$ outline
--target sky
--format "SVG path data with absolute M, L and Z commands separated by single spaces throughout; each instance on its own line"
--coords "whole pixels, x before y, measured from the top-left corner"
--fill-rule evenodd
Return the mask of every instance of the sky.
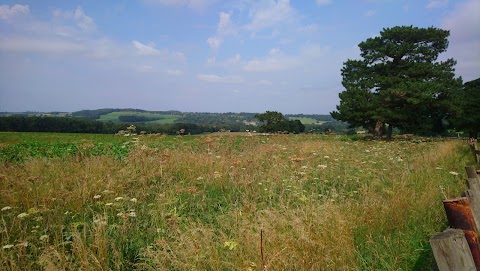
M 382 29 L 397 26 L 435 27 L 450 30 L 449 49 L 439 59 L 454 58 L 457 62 L 455 74 L 466 82 L 480 77 L 480 0 L 234 0 L 230 1 L 210 0 L 69 0 L 0 1 L 0 111 L 16 112 L 29 111 L 51 112 L 56 111 L 71 112 L 86 109 L 113 108 L 134 108 L 159 111 L 176 110 L 187 112 L 253 112 L 277 111 L 287 114 L 329 114 L 339 103 L 338 94 L 344 90 L 341 84 L 341 68 L 347 59 L 360 59 L 359 43 L 379 34 Z

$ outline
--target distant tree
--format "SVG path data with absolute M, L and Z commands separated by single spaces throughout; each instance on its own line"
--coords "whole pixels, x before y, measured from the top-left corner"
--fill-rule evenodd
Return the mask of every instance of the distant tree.
M 261 132 L 283 132 L 300 133 L 305 131 L 305 127 L 300 120 L 288 120 L 282 115 L 284 114 L 274 111 L 267 111 L 264 113 L 255 115 L 255 117 L 263 123 L 259 130 Z
M 480 78 L 467 82 L 463 86 L 463 88 L 459 91 L 455 101 L 458 110 L 458 114 L 450 119 L 452 122 L 456 130 L 461 131 L 468 132 L 469 137 L 477 138 L 478 134 L 480 130 Z
M 436 28 L 419 28 L 411 26 L 403 26 L 383 29 L 377 37 L 370 38 L 359 44 L 362 60 L 347 60 L 342 69 L 342 83 L 346 90 L 339 94 L 341 100 L 336 111 L 331 113 L 334 118 L 355 125 L 361 126 L 380 135 L 384 124 L 388 124 L 387 138 L 390 138 L 394 127 L 411 132 L 418 132 L 444 129 L 443 121 L 448 117 L 452 110 L 453 95 L 461 86 L 461 79 L 454 79 L 454 66 L 457 62 L 453 59 L 437 62 L 438 55 L 447 50 L 449 31 Z

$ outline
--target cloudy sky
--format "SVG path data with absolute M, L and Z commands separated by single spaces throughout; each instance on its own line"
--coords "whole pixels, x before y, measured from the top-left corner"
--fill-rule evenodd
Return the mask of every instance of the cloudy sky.
M 432 26 L 450 30 L 450 46 L 443 58 L 452 57 L 457 60 L 456 74 L 468 82 L 480 76 L 480 0 L 241 0 L 231 1 L 209 0 L 128 0 L 118 1 L 76 0 L 68 1 L 54 0 L 0 1 L 0 111 L 69 111 L 104 108 L 136 108 L 150 110 L 177 110 L 189 112 L 261 112 L 272 110 L 288 113 L 324 114 L 334 110 L 339 101 L 338 93 L 342 91 L 340 70 L 345 60 L 359 58 L 358 43 L 376 35 L 384 28 L 405 25 L 424 27 Z

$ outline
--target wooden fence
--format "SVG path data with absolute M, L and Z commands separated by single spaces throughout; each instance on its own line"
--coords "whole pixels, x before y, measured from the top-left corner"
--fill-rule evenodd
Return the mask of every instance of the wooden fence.
M 477 140 L 475 139 L 470 139 L 470 148 L 472 153 L 474 157 L 475 162 L 476 164 L 480 164 L 480 151 L 477 146 Z
M 437 266 L 439 271 L 453 271 L 460 270 L 471 271 L 480 271 L 480 242 L 478 229 L 480 229 L 480 176 L 474 166 L 466 167 L 467 178 L 466 183 L 467 189 L 462 197 L 444 200 L 443 203 L 447 218 L 450 227 L 443 232 L 433 235 L 430 242 Z M 479 158 L 475 153 L 475 159 Z M 478 159 L 474 161 L 478 164 Z

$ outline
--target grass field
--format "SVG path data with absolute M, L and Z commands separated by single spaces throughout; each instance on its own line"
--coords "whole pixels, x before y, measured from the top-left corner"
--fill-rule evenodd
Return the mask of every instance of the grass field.
M 111 112 L 111 113 L 100 116 L 100 121 L 104 121 L 119 122 L 119 117 L 122 116 L 141 116 L 149 118 L 157 118 L 159 117 L 163 119 L 153 121 L 149 121 L 148 123 L 169 124 L 173 124 L 175 120 L 179 118 L 179 116 L 173 115 L 160 114 L 143 112 L 136 112 L 132 111 L 132 112 L 123 111 L 121 112 Z
M 235 136 L 144 136 L 130 137 L 107 135 L 0 133 L 0 264 L 4 270 L 415 270 L 431 270 L 432 257 L 428 241 L 432 234 L 447 227 L 442 204 L 443 197 L 458 197 L 464 188 L 463 168 L 472 161 L 465 142 L 451 140 L 379 141 L 358 141 L 356 137 L 312 135 Z
M 320 125 L 326 122 L 327 121 L 319 121 L 315 119 L 311 118 L 303 117 L 291 117 L 288 119 L 293 120 L 299 120 L 303 123 L 301 124 L 316 124 Z

